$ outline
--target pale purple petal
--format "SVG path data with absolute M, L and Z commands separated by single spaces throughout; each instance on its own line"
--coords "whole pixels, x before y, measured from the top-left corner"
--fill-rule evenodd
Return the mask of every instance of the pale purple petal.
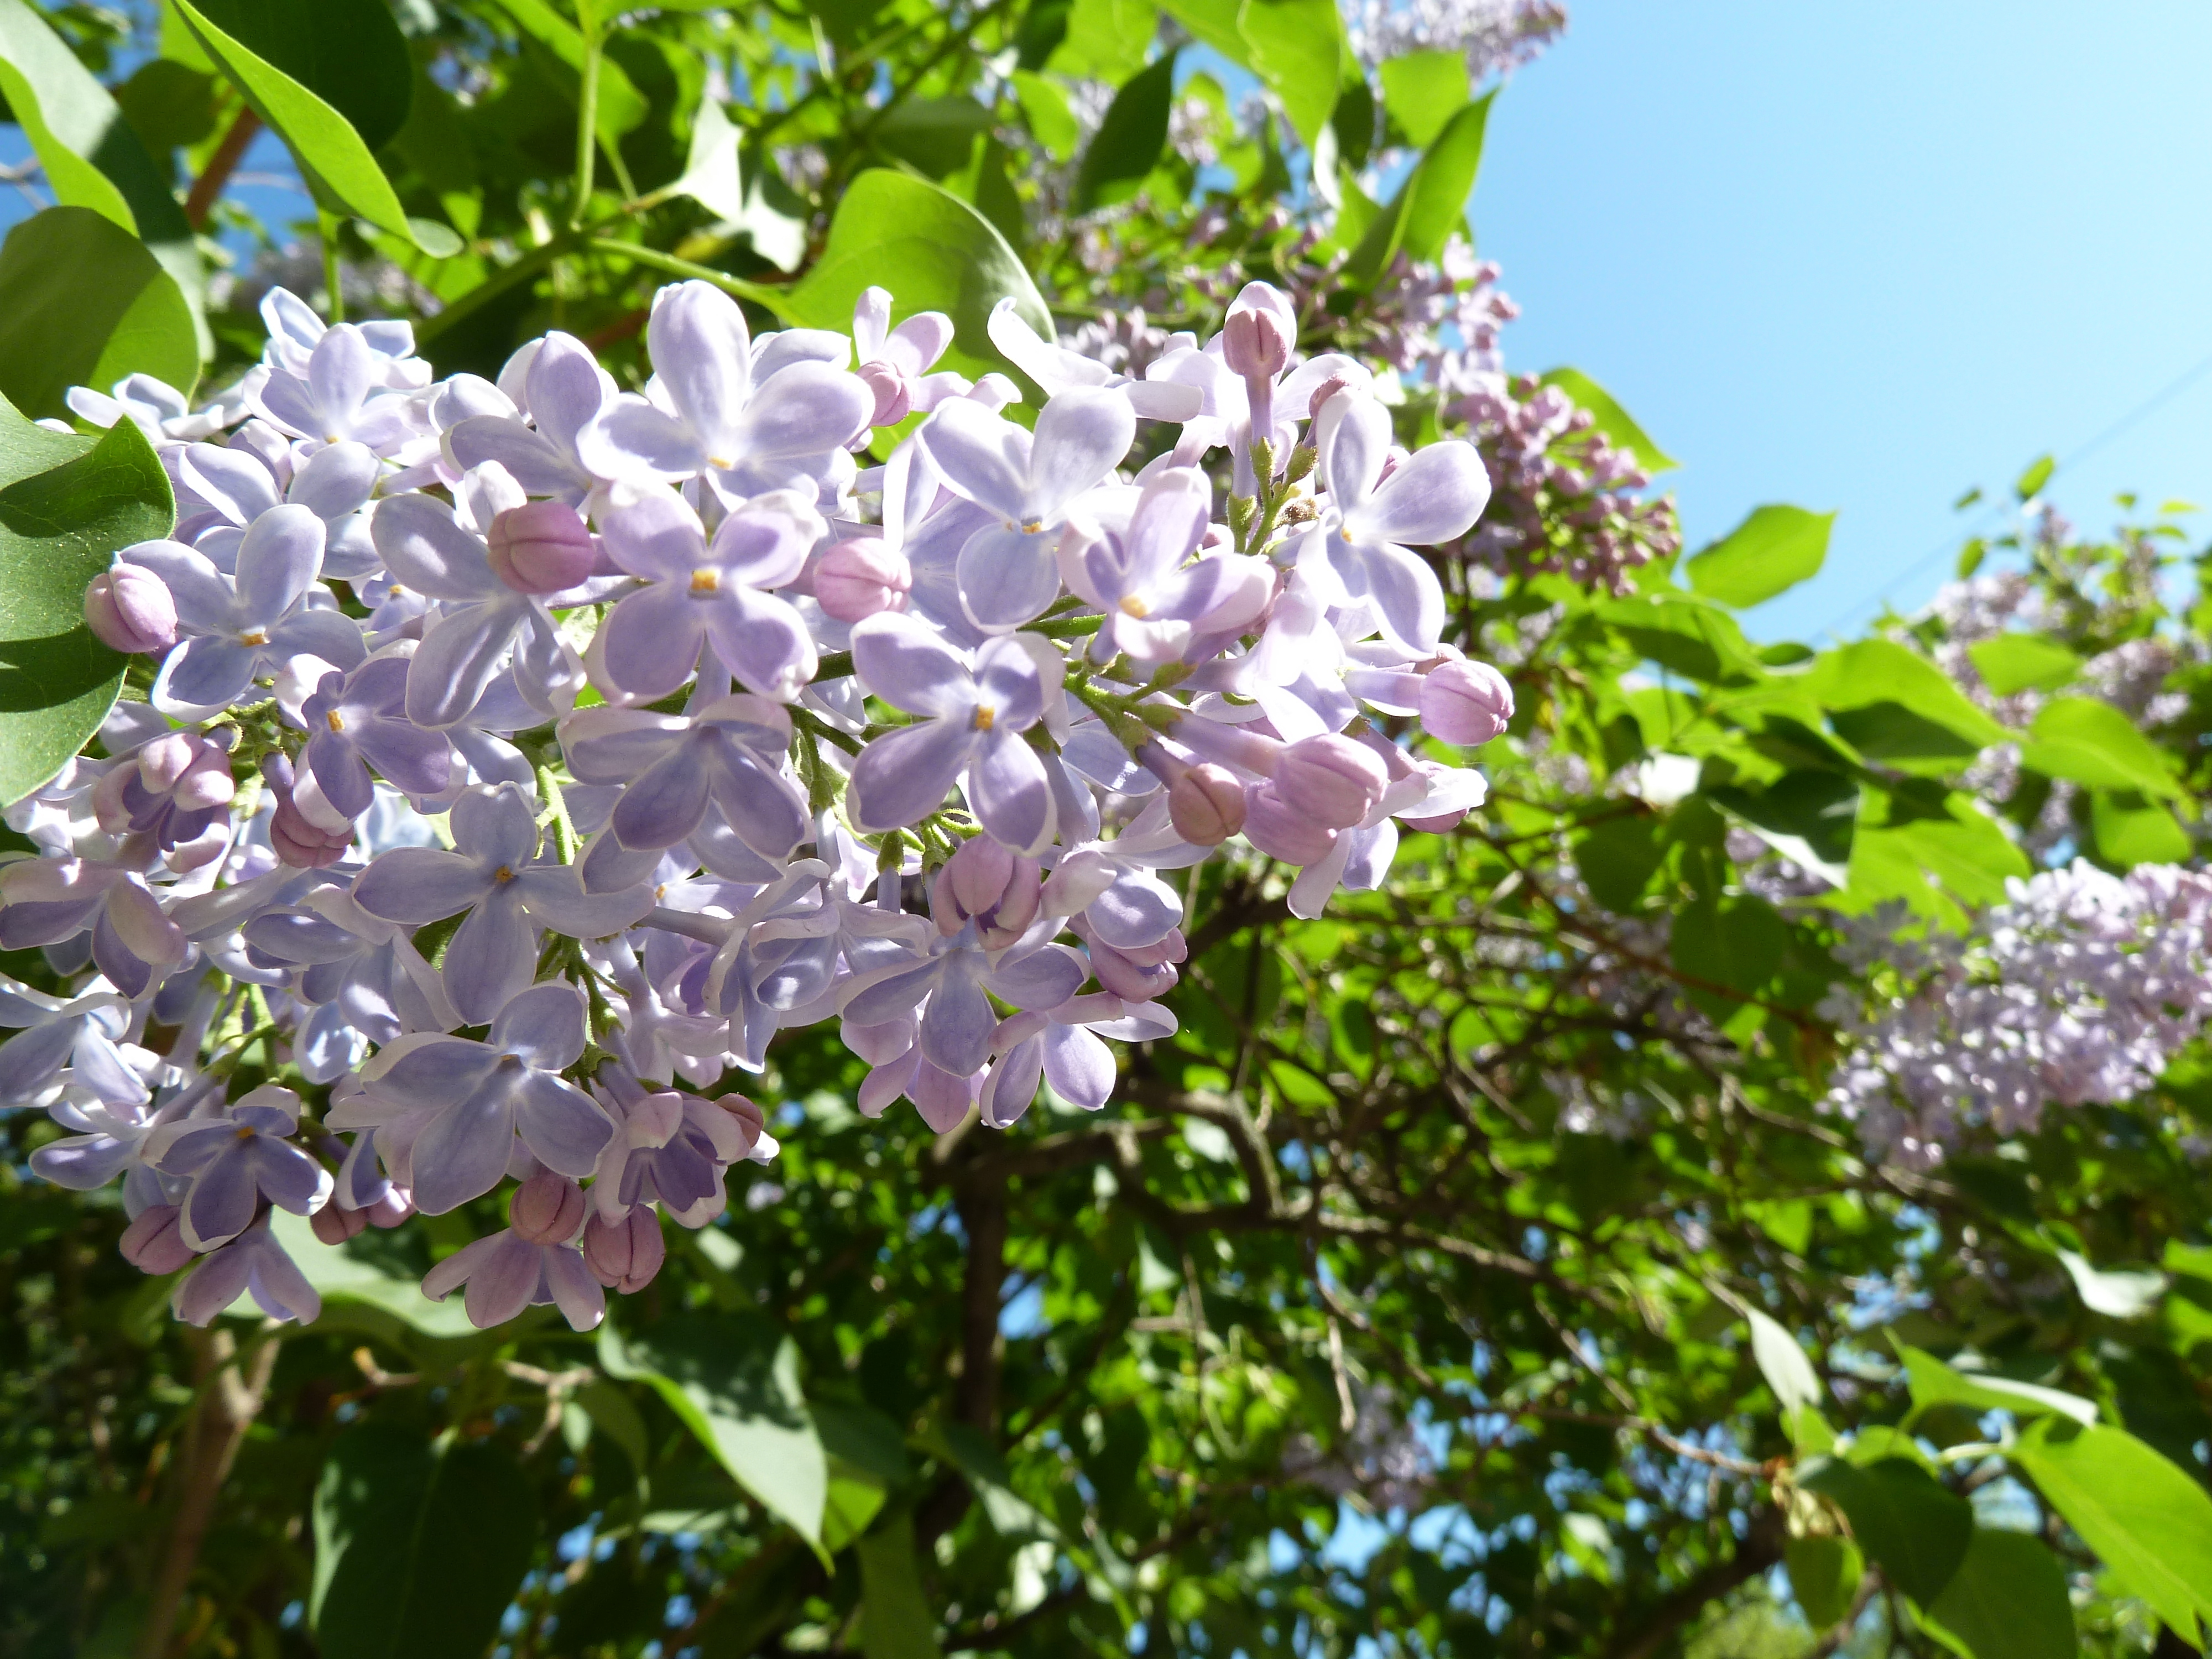
M 1080 1025 L 1058 1025 L 1048 1028 L 1042 1039 L 1045 1073 L 1055 1093 L 1067 1103 L 1089 1110 L 1100 1110 L 1110 1097 L 1118 1073 L 1113 1051 L 1103 1040 Z
M 1006 523 L 1019 525 L 1028 501 L 1031 434 L 975 403 L 957 399 L 938 410 L 917 432 L 916 438 L 927 458 L 955 492 L 986 508 Z
M 674 480 L 699 471 L 708 462 L 703 447 L 685 425 L 639 397 L 626 395 L 610 403 L 576 434 L 575 446 L 579 461 L 594 475 L 607 478 L 655 477 Z
M 683 587 L 666 582 L 629 594 L 617 605 L 601 628 L 601 659 L 607 674 L 623 692 L 642 698 L 658 698 L 681 685 L 696 666 L 707 631 L 706 607 L 696 605 Z
M 445 443 L 456 465 L 464 471 L 489 462 L 501 465 L 529 495 L 579 499 L 590 481 L 548 439 L 514 419 L 480 415 L 459 422 L 445 434 Z
M 1015 732 L 1000 729 L 979 735 L 964 785 L 975 816 L 993 838 L 1017 852 L 1033 852 L 1051 838 L 1055 817 L 1050 785 L 1039 756 Z
M 601 521 L 602 539 L 608 556 L 621 569 L 650 580 L 680 583 L 688 580 L 694 569 L 707 562 L 705 537 L 696 513 L 674 491 L 656 486 L 618 491 Z
M 921 1023 L 920 1043 L 926 1060 L 949 1073 L 962 1077 L 980 1070 L 988 1061 L 998 1018 L 982 988 L 963 972 L 947 972 L 933 992 Z
M 452 809 L 451 823 L 456 847 L 489 866 L 519 867 L 536 852 L 539 843 L 539 833 L 531 798 L 520 787 L 512 784 L 485 791 L 473 791 L 463 796 Z
M 394 581 L 437 599 L 459 602 L 494 598 L 507 592 L 489 565 L 484 544 L 457 522 L 451 507 L 432 497 L 412 494 L 388 497 L 376 507 L 371 525 L 372 538 Z
M 405 715 L 416 725 L 434 730 L 460 722 L 497 676 L 517 630 L 532 614 L 528 602 L 520 595 L 508 594 L 453 612 L 434 625 L 410 662 Z
M 1417 452 L 1382 482 L 1369 500 L 1346 518 L 1347 532 L 1354 540 L 1426 546 L 1451 541 L 1472 528 L 1487 503 L 1492 489 L 1487 472 L 1474 447 L 1462 440 L 1443 441 Z
M 1395 544 L 1382 544 L 1352 550 L 1360 580 L 1352 591 L 1370 599 L 1388 629 L 1404 645 L 1419 651 L 1433 650 L 1440 637 L 1445 611 L 1442 585 L 1433 568 L 1417 554 Z
M 455 1105 L 439 1114 L 416 1138 L 412 1150 L 413 1199 L 425 1214 L 442 1214 L 494 1188 L 503 1176 L 514 1148 L 515 1097 L 511 1087 L 495 1079 Z
M 635 779 L 617 805 L 611 821 L 617 837 L 625 848 L 641 849 L 669 848 L 692 833 L 704 816 L 711 783 L 710 768 L 702 764 L 695 746 L 686 744 Z
M 965 658 L 919 620 L 898 613 L 886 612 L 867 618 L 852 629 L 851 648 L 858 677 L 869 693 L 914 714 L 964 717 L 975 702 L 972 677 Z
M 723 588 L 710 603 L 699 606 L 718 658 L 738 680 L 753 692 L 781 699 L 794 699 L 811 678 L 818 661 L 812 637 L 802 617 L 790 604 L 775 596 L 735 586 Z M 627 606 L 645 595 L 623 601 Z
M 1135 416 L 1127 398 L 1120 392 L 1074 388 L 1055 395 L 1039 415 L 1031 447 L 1022 521 L 1057 522 L 1077 496 L 1106 479 L 1127 453 L 1135 436 Z
M 1058 534 L 991 526 L 977 531 L 960 550 L 955 573 L 960 599 L 968 619 L 987 633 L 1007 633 L 1041 615 L 1060 596 L 1061 581 L 1055 550 Z
M 330 446 L 312 456 L 296 471 L 285 499 L 313 512 L 327 521 L 355 512 L 371 499 L 382 467 L 375 454 L 364 445 L 350 441 Z
M 733 430 L 750 388 L 750 335 L 741 311 L 731 297 L 707 282 L 694 280 L 664 288 L 656 295 L 647 328 L 647 344 L 657 379 L 706 449 L 709 465 L 727 468 L 739 457 L 732 446 Z
M 483 1243 L 490 1246 L 470 1271 L 463 1304 L 471 1324 L 481 1329 L 493 1328 L 519 1316 L 529 1304 L 543 1276 L 544 1251 L 506 1229 Z
M 1042 680 L 1035 659 L 1020 644 L 1010 640 L 993 640 L 978 649 L 975 673 L 977 705 L 992 709 L 994 730 L 1024 731 L 1042 717 L 1043 708 Z
M 605 1310 L 605 1291 L 589 1269 L 579 1249 L 566 1245 L 541 1250 L 544 1279 L 551 1292 L 554 1303 L 573 1330 L 586 1332 L 594 1329 L 604 1319 Z
M 613 393 L 611 380 L 586 347 L 574 337 L 557 331 L 547 333 L 529 367 L 527 383 L 531 415 L 538 430 L 559 447 L 573 452 L 578 434 Z
M 1347 398 L 1339 410 L 1325 410 L 1319 425 L 1320 471 L 1331 501 L 1340 513 L 1349 516 L 1358 513 L 1374 490 L 1394 437 L 1389 410 L 1370 397 Z
M 588 1096 L 550 1072 L 532 1070 L 517 1083 L 517 1128 L 525 1144 L 546 1166 L 574 1178 L 592 1174 L 602 1151 L 613 1136 L 614 1126 Z
M 742 416 L 730 425 L 726 450 L 709 446 L 709 465 L 726 470 L 738 459 L 809 458 L 837 451 L 866 428 L 873 407 L 873 397 L 862 381 L 836 367 L 817 362 L 800 362 L 781 370 L 756 392 Z
M 547 981 L 520 993 L 502 1007 L 491 1024 L 489 1038 L 492 1048 L 523 1055 L 535 1066 L 557 1072 L 574 1063 L 582 1055 L 586 1042 L 586 1012 L 583 999 L 574 987 L 563 981 Z
M 848 787 L 848 805 L 856 826 L 866 833 L 907 827 L 938 810 L 968 760 L 976 735 L 963 724 L 945 719 L 902 728 L 870 742 L 856 760 Z
M 448 944 L 441 969 L 447 993 L 467 1024 L 483 1024 L 530 982 L 535 969 L 537 953 L 535 936 L 518 899 L 496 890 L 470 912 Z
M 356 880 L 352 895 L 364 910 L 388 921 L 416 925 L 450 916 L 478 902 L 491 889 L 495 879 L 478 860 L 442 849 L 401 847 L 381 854 Z
M 166 658 L 149 697 L 155 707 L 172 715 L 191 719 L 193 710 L 217 710 L 239 699 L 252 684 L 259 651 L 216 635 L 203 635 L 186 640 Z
M 1089 975 L 1088 968 L 1076 953 L 1064 945 L 1047 945 L 1026 956 L 1002 962 L 985 979 L 986 987 L 994 995 L 1021 1010 L 1054 1009 L 1076 994 Z
M 1111 886 L 1091 903 L 1085 914 L 1099 939 L 1116 950 L 1138 950 L 1160 942 L 1183 921 L 1181 897 L 1164 882 L 1141 871 L 1124 871 Z
M 532 921 L 540 926 L 578 939 L 611 937 L 638 921 L 654 907 L 652 889 L 643 884 L 610 892 L 586 893 L 579 873 L 573 866 L 547 865 L 520 872 L 512 885 Z
M 197 1176 L 180 1210 L 179 1222 L 185 1242 L 197 1249 L 209 1249 L 236 1237 L 252 1224 L 258 1206 L 258 1194 L 251 1162 L 231 1150 L 239 1145 L 231 1131 L 222 1132 L 229 1146 L 222 1149 Z
M 267 467 L 249 451 L 196 442 L 185 447 L 177 457 L 177 471 L 185 486 L 234 523 L 243 527 L 279 504 L 281 499 L 274 479 Z

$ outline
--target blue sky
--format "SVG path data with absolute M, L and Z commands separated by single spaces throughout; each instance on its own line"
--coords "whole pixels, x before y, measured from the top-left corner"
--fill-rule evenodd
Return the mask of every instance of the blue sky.
M 1948 574 L 1964 489 L 2008 485 L 2038 453 L 2069 455 L 2212 355 L 2212 163 L 2202 90 L 2212 65 L 2212 8 L 2190 4 L 2062 5 L 2039 0 L 1793 0 L 1779 6 L 1705 0 L 1573 0 L 1569 33 L 1499 98 L 1471 215 L 1524 316 L 1504 336 L 1510 367 L 1536 370 L 1571 362 L 1599 379 L 1684 465 L 1670 477 L 1694 548 L 1765 501 L 1840 509 L 1826 570 L 1752 616 L 1754 634 L 1814 639 L 1861 626 L 1885 593 L 1903 610 L 1924 603 Z M 2078 523 L 2108 525 L 2116 491 L 2212 502 L 2212 370 L 2051 482 L 2047 493 Z M 2212 517 L 2185 520 L 2193 536 L 2212 535 Z

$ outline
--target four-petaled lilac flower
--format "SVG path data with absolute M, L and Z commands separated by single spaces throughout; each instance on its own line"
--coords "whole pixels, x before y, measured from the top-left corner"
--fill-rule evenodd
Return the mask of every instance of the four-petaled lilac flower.
M 264 514 L 286 503 L 305 507 L 325 522 L 325 573 L 347 580 L 367 575 L 379 564 L 362 511 L 374 495 L 385 470 L 377 457 L 360 442 L 346 441 L 327 446 L 292 466 L 290 455 L 280 453 L 276 465 L 289 468 L 289 483 L 280 478 L 269 460 L 247 447 L 194 443 L 176 453 L 174 463 L 181 484 L 211 509 L 213 517 L 191 520 L 190 543 L 223 570 L 231 570 L 242 536 Z
M 882 613 L 854 627 L 852 649 L 857 676 L 872 694 L 923 720 L 870 742 L 854 763 L 848 802 L 854 825 L 866 832 L 910 826 L 939 808 L 953 783 L 963 781 L 970 806 L 988 833 L 1017 853 L 1033 854 L 1052 838 L 1055 822 L 1054 801 L 1043 764 L 1021 735 L 1043 716 L 1045 688 L 1036 661 L 1022 641 L 1006 637 L 988 641 L 969 660 L 924 624 L 902 613 Z
M 354 818 L 367 811 L 374 797 L 369 764 L 397 787 L 412 795 L 436 794 L 449 786 L 451 750 L 445 737 L 410 722 L 403 714 L 410 673 L 407 659 L 389 655 L 369 659 L 349 674 L 328 674 L 301 709 L 309 733 L 305 758 L 325 799 L 337 812 Z
M 1153 1002 L 1130 1003 L 1109 992 L 1075 997 L 1052 1010 L 1020 1012 L 1001 1023 L 993 1041 L 999 1055 L 980 1091 L 978 1103 L 987 1125 L 1004 1129 L 1020 1118 L 1035 1098 L 1040 1081 L 1048 1082 L 1059 1099 L 1085 1110 L 1100 1110 L 1109 1098 L 1118 1070 L 1113 1054 L 1101 1037 L 1108 1036 L 1127 1041 L 1155 1040 L 1173 1035 L 1179 1024 L 1173 1012 Z
M 577 448 L 584 465 L 600 477 L 673 482 L 703 473 L 738 499 L 771 489 L 810 487 L 824 459 L 838 454 L 868 426 L 875 399 L 861 382 L 843 370 L 851 349 L 843 336 L 811 330 L 791 330 L 754 346 L 742 313 L 732 298 L 704 281 L 688 281 L 658 291 L 647 327 L 647 346 L 655 373 L 647 398 L 624 396 L 601 411 L 578 434 Z
M 628 784 L 611 816 L 614 836 L 629 849 L 656 849 L 675 846 L 698 830 L 711 802 L 744 844 L 766 860 L 780 864 L 811 833 L 806 803 L 781 771 L 791 738 L 791 720 L 782 706 L 740 692 L 706 702 L 682 717 L 605 707 L 578 711 L 562 724 L 561 740 L 574 775 L 582 784 Z
M 489 462 L 502 465 L 530 496 L 551 498 L 580 508 L 607 482 L 584 465 L 577 453 L 577 434 L 618 395 L 616 383 L 578 339 L 555 331 L 537 343 L 519 378 L 532 422 L 529 426 L 509 415 L 477 415 L 460 420 L 445 433 L 442 444 L 457 469 L 465 472 Z
M 155 707 L 176 720 L 197 720 L 210 717 L 240 698 L 252 683 L 296 655 L 313 656 L 343 669 L 358 665 L 366 653 L 357 625 L 340 611 L 310 607 L 325 550 L 325 523 L 306 507 L 284 504 L 258 515 L 237 545 L 234 574 L 225 574 L 203 553 L 173 542 L 149 542 L 123 550 L 123 557 L 161 576 L 175 599 L 183 642 L 164 661 L 150 696 Z
M 619 490 L 602 527 L 603 542 L 613 562 L 650 585 L 620 599 L 598 637 L 606 675 L 621 691 L 651 699 L 672 691 L 688 678 L 708 641 L 723 667 L 754 692 L 793 701 L 812 677 L 818 659 L 812 637 L 798 610 L 768 590 L 788 584 L 803 568 L 809 550 L 826 532 L 826 525 L 805 496 L 791 491 L 763 495 L 728 514 L 709 542 L 694 510 L 671 489 L 655 485 Z
M 879 969 L 854 983 L 842 1008 L 845 1018 L 862 1026 L 886 1024 L 908 1018 L 927 998 L 921 1017 L 918 1042 L 923 1057 L 952 1076 L 965 1076 L 981 1070 L 988 1060 L 998 1019 L 990 998 L 994 997 L 1019 1009 L 1054 1008 L 1074 995 L 1088 975 L 1080 957 L 1066 946 L 1048 944 L 1020 954 L 1008 953 L 994 962 L 981 945 L 972 923 L 956 936 L 933 940 L 928 957 L 916 963 Z
M 363 1091 L 332 1108 L 325 1121 L 334 1128 L 376 1128 L 388 1168 L 393 1159 L 382 1138 L 386 1127 L 412 1117 L 410 1156 L 413 1202 L 426 1214 L 441 1214 L 492 1189 L 507 1170 L 520 1145 L 541 1164 L 571 1178 L 590 1175 L 615 1127 L 590 1097 L 558 1074 L 580 1059 L 586 1045 L 585 1005 L 580 993 L 567 983 L 548 981 L 516 994 L 491 1022 L 488 1042 L 429 1033 L 402 1037 L 380 1051 L 362 1071 Z
M 447 945 L 443 969 L 447 992 L 465 1021 L 483 1024 L 535 976 L 535 924 L 580 939 L 611 936 L 635 922 L 653 907 L 652 892 L 641 884 L 608 893 L 586 893 L 574 866 L 536 863 L 540 833 L 528 799 L 518 786 L 504 783 L 494 790 L 464 793 L 449 815 L 457 851 L 403 847 L 382 853 L 356 880 L 353 896 L 363 910 L 390 921 L 417 925 L 469 911 Z
M 968 619 L 987 633 L 1005 633 L 1042 614 L 1060 596 L 1060 579 L 1055 555 L 1068 514 L 1081 496 L 1110 477 L 1134 440 L 1134 418 L 1127 398 L 1115 392 L 1076 389 L 1055 397 L 1040 414 L 1033 434 L 970 402 L 957 399 L 940 408 L 916 434 L 923 451 L 951 490 L 993 514 L 1000 522 L 976 530 L 962 546 L 954 574 Z
M 298 1129 L 299 1098 L 291 1090 L 266 1084 L 245 1096 L 221 1115 L 185 1120 L 154 1132 L 146 1148 L 147 1161 L 166 1174 L 190 1177 L 190 1188 L 180 1206 L 179 1224 L 184 1238 L 195 1250 L 209 1250 L 240 1235 L 252 1224 L 263 1200 L 303 1216 L 319 1207 L 331 1195 L 333 1178 L 323 1166 L 289 1139 Z
M 1435 571 L 1413 548 L 1449 542 L 1471 529 L 1489 501 L 1489 476 L 1472 444 L 1448 440 L 1425 448 L 1384 474 L 1393 439 L 1389 411 L 1370 397 L 1342 392 L 1328 401 L 1315 421 L 1319 472 L 1328 498 L 1328 511 L 1299 543 L 1298 569 L 1314 582 L 1325 603 L 1340 605 L 1366 600 L 1397 641 L 1417 653 L 1434 652 L 1445 616 L 1443 589 Z
M 0 951 L 58 944 L 91 929 L 93 962 L 117 989 L 133 1000 L 145 994 L 167 970 L 182 963 L 187 946 L 184 933 L 165 912 L 136 872 L 91 860 L 25 859 L 0 868 Z
M 605 1291 L 574 1242 L 586 1216 L 586 1203 L 575 1183 L 543 1170 L 518 1188 L 510 1203 L 511 1227 L 471 1243 L 434 1267 L 422 1282 L 424 1295 L 439 1302 L 465 1284 L 465 1308 L 472 1324 L 482 1329 L 504 1323 L 532 1305 L 556 1305 L 573 1329 L 588 1332 L 605 1317 Z
M 1122 527 L 1072 526 L 1059 563 L 1071 589 L 1104 613 L 1091 654 L 1101 663 L 1121 653 L 1140 663 L 1168 662 L 1182 655 L 1200 628 L 1231 633 L 1257 617 L 1273 595 L 1273 571 L 1261 560 L 1226 553 L 1190 562 L 1211 526 L 1212 486 L 1203 475 L 1192 469 L 1166 468 L 1152 474 Z

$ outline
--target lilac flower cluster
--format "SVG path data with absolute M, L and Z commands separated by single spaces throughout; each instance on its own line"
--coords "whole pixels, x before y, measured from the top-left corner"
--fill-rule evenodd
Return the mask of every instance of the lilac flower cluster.
M 1465 57 L 1472 77 L 1479 83 L 1493 73 L 1507 73 L 1538 56 L 1567 25 L 1567 9 L 1559 0 L 1339 0 L 1353 52 L 1370 68 L 1390 58 L 1422 50 L 1456 51 Z
M 471 1204 L 514 1179 L 509 1226 L 439 1263 L 423 1285 L 487 1325 L 545 1304 L 583 1329 L 660 1265 L 662 1215 L 696 1228 L 724 1208 L 728 1170 L 776 1152 L 762 1109 L 720 1086 L 730 1068 L 760 1073 L 777 1031 L 833 1020 L 869 1070 L 861 1109 L 909 1100 L 932 1129 L 1014 1124 L 1046 1085 L 1068 1106 L 1101 1108 L 1117 1078 L 1114 1043 L 1170 1034 L 1184 896 L 1167 878 L 1213 853 L 1297 866 L 1290 908 L 1315 915 L 1335 888 L 1379 883 L 1405 824 L 1444 830 L 1484 799 L 1480 774 L 1419 756 L 1393 733 L 1480 745 L 1512 715 L 1506 682 L 1443 644 L 1443 590 L 1422 550 L 1465 535 L 1490 493 L 1470 444 L 1401 449 L 1366 368 L 1341 356 L 1299 361 L 1288 301 L 1261 283 L 1244 289 L 1211 340 L 1175 335 L 1134 374 L 1060 349 L 1000 306 L 990 337 L 1048 396 L 1029 424 L 1006 417 L 1015 384 L 939 368 L 954 329 L 936 313 L 891 323 L 890 295 L 869 289 L 848 335 L 799 327 L 757 337 L 718 288 L 691 281 L 660 291 L 647 328 L 654 377 L 630 393 L 564 333 L 531 342 L 493 380 L 433 377 L 404 324 L 325 325 L 289 292 L 267 296 L 268 351 L 230 398 L 199 412 L 148 382 L 74 398 L 86 419 L 137 421 L 161 449 L 180 505 L 173 538 L 123 549 L 85 596 L 88 624 L 112 645 L 157 659 L 144 700 L 118 704 L 98 746 L 7 814 L 42 854 L 0 865 L 0 949 L 41 947 L 73 994 L 0 991 L 0 1104 L 44 1108 L 64 1133 L 34 1155 L 40 1174 L 80 1189 L 123 1178 L 131 1257 L 152 1273 L 198 1262 L 174 1292 L 179 1316 L 203 1323 L 246 1294 L 273 1316 L 313 1317 L 313 1285 L 270 1228 L 274 1210 L 309 1217 L 322 1242 Z M 1140 421 L 1170 429 L 1164 453 L 1127 476 Z M 252 1054 L 268 1083 L 231 1098 Z
M 1826 1010 L 1850 1045 L 1831 1078 L 1830 1108 L 1852 1121 L 1871 1152 L 1915 1168 L 1932 1167 L 1972 1128 L 2008 1135 L 2033 1132 L 2046 1106 L 2123 1102 L 2142 1093 L 2212 1015 L 2212 876 L 2172 866 L 2142 865 L 2118 877 L 2080 862 L 2009 884 L 2009 901 L 1979 917 L 1974 939 L 1900 934 L 1901 914 L 1877 913 L 1856 920 L 1838 956 L 1853 969 L 1879 968 L 1880 1000 L 1870 1007 L 1841 997 Z

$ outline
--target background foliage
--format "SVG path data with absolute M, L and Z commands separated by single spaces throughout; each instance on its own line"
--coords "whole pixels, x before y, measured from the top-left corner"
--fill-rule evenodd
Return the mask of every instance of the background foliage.
M 1856 1016 L 1923 995 L 1899 942 L 1975 930 L 2012 880 L 2083 857 L 2112 872 L 2196 860 L 2212 700 L 2192 560 L 2160 516 L 2097 542 L 2024 507 L 2017 535 L 1968 549 L 1946 602 L 1828 651 L 1750 641 L 1733 616 L 1820 568 L 1827 518 L 1777 505 L 1687 558 L 1648 478 L 1673 463 L 1585 374 L 1505 382 L 1490 355 L 1510 311 L 1463 240 L 1499 52 L 1380 50 L 1328 0 L 861 0 L 617 11 L 599 0 L 172 0 L 156 11 L 0 0 L 0 87 L 54 200 L 0 246 L 0 392 L 31 417 L 131 371 L 220 387 L 260 349 L 252 301 L 279 275 L 335 313 L 406 315 L 440 369 L 492 374 L 523 339 L 563 327 L 635 380 L 646 304 L 669 276 L 707 276 L 775 321 L 842 327 L 867 283 L 957 319 L 956 368 L 1003 368 L 981 325 L 1000 295 L 1125 368 L 1261 276 L 1298 297 L 1308 350 L 1335 345 L 1393 363 L 1405 436 L 1470 428 L 1499 486 L 1486 529 L 1439 558 L 1460 647 L 1509 667 L 1522 714 L 1487 752 L 1492 804 L 1456 831 L 1412 838 L 1387 886 L 1297 922 L 1273 868 L 1203 867 L 1175 1040 L 1146 1046 L 1103 1114 L 1036 1115 L 1009 1136 L 858 1116 L 854 1063 L 827 1037 L 783 1033 L 763 1084 L 785 1150 L 593 1339 L 537 1322 L 484 1334 L 417 1293 L 416 1233 L 314 1252 L 327 1310 L 313 1328 L 182 1329 L 114 1249 L 120 1210 L 25 1181 L 42 1120 L 2 1123 L 0 1652 L 241 1654 L 1035 1653 L 2112 1654 L 2194 1647 L 2212 1607 L 2212 1501 L 2205 1492 L 2212 1260 L 2203 1167 L 2212 1066 L 2190 1027 L 2131 1098 L 2056 1109 L 2002 1140 L 1972 1123 L 1939 1161 L 1892 1158 L 1828 1097 Z M 73 624 L 86 573 L 167 520 L 157 465 L 128 422 L 98 442 L 15 422 L 0 437 L 0 794 L 19 796 L 94 732 L 118 674 Z M 282 137 L 318 210 L 298 228 L 261 223 L 223 194 L 259 127 Z M 465 1212 L 416 1229 L 441 1255 L 483 1230 Z

